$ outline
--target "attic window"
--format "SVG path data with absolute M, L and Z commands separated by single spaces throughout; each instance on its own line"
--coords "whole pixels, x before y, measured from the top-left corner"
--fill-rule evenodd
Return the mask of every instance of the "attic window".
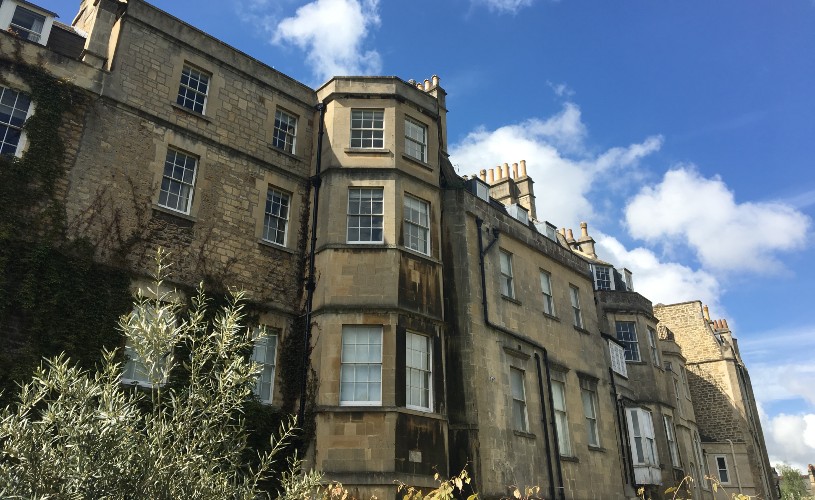
M 14 32 L 19 36 L 32 42 L 39 43 L 45 22 L 45 16 L 36 13 L 21 6 L 17 6 L 13 17 L 9 26 L 9 30 Z

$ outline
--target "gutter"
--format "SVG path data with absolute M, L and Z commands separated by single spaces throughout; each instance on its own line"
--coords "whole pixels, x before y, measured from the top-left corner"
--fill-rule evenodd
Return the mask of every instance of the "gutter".
M 730 439 L 725 440 L 729 442 L 731 450 L 731 455 L 733 459 L 733 466 L 736 473 L 736 477 L 738 490 L 741 495 L 742 493 L 742 484 L 740 479 L 739 468 L 737 463 L 736 458 L 735 450 L 733 441 Z M 718 468 L 718 463 L 717 466 Z
M 543 425 L 547 462 L 547 469 L 549 481 L 549 489 L 550 497 L 554 499 L 555 497 L 555 487 L 551 459 L 551 448 L 548 429 L 548 423 L 546 417 L 546 412 L 544 402 L 544 386 L 542 378 L 541 360 L 539 355 L 536 351 L 534 355 L 536 363 L 539 388 L 539 396 L 541 403 L 541 420 Z
M 485 325 L 501 332 L 515 339 L 531 345 L 542 351 L 546 373 L 546 383 L 549 394 L 549 406 L 552 429 L 552 436 L 555 446 L 555 456 L 557 468 L 559 496 L 561 500 L 565 500 L 565 490 L 563 481 L 562 464 L 560 454 L 554 410 L 550 366 L 548 358 L 548 352 L 544 346 L 524 336 L 499 325 L 492 323 L 489 318 L 486 282 L 485 262 L 484 258 L 486 254 L 498 240 L 500 233 L 498 229 L 492 228 L 493 240 L 484 248 L 482 233 L 483 219 L 476 217 L 476 223 L 478 231 L 479 269 L 480 269 L 483 316 Z M 551 461 L 551 449 L 549 443 L 549 435 L 546 423 L 542 378 L 540 369 L 539 356 L 536 351 L 535 356 L 538 369 L 542 414 L 542 419 L 544 423 L 544 430 L 546 441 L 546 455 L 549 471 L 551 497 L 555 499 L 555 484 L 552 480 Z
M 309 266 L 306 284 L 307 296 L 305 317 L 305 330 L 301 373 L 300 396 L 300 402 L 298 416 L 298 421 L 301 426 L 305 419 L 305 410 L 308 372 L 310 365 L 310 344 L 312 329 L 311 321 L 312 317 L 314 293 L 316 288 L 315 267 L 319 197 L 319 191 L 321 183 L 321 166 L 322 144 L 324 128 L 325 105 L 319 102 L 316 108 L 320 112 L 315 174 L 310 180 L 313 190 L 313 203 L 311 237 L 311 242 L 309 254 Z

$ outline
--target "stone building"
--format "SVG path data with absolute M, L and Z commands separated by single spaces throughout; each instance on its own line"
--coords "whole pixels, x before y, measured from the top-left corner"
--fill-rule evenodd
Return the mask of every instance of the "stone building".
M 40 71 L 69 84 L 77 93 L 53 133 L 65 146 L 51 195 L 64 219 L 59 232 L 35 231 L 23 238 L 58 237 L 87 243 L 96 262 L 127 271 L 135 288 L 146 279 L 157 247 L 169 249 L 174 263 L 173 284 L 183 293 L 202 281 L 218 290 L 231 286 L 246 290 L 253 310 L 252 325 L 265 325 L 270 335 L 258 341 L 254 356 L 264 367 L 256 392 L 260 402 L 291 412 L 297 400 L 313 415 L 315 434 L 306 459 L 361 498 L 395 496 L 394 480 L 425 488 L 435 486 L 434 471 L 445 477 L 467 467 L 482 498 L 507 496 L 509 486 L 540 486 L 542 498 L 577 499 L 633 498 L 638 487 L 647 486 L 655 495 L 690 474 L 700 499 L 709 497 L 702 475 L 722 456 L 746 467 L 737 480 L 744 491 L 760 491 L 766 460 L 749 382 L 727 324 L 686 321 L 678 306 L 656 306 L 633 290 L 630 273 L 620 273 L 598 258 L 585 225 L 579 238 L 537 218 L 534 190 L 524 162 L 484 170 L 472 178 L 458 176 L 447 158 L 446 95 L 436 76 L 419 83 L 392 77 L 336 77 L 314 90 L 141 0 L 83 0 L 70 27 L 55 20 L 56 15 L 22 0 L 4 0 L 0 6 L 1 154 L 30 159 L 47 140 L 22 124 L 46 109 L 31 98 L 40 95 L 29 74 Z M 726 382 L 744 392 L 715 402 L 742 401 L 719 433 L 720 415 L 693 403 L 709 397 L 698 381 L 712 369 L 729 374 Z M 709 332 L 719 350 L 688 352 L 692 329 Z M 132 358 L 122 379 L 131 384 L 150 386 Z M 308 365 L 291 357 L 304 342 L 311 347 Z M 33 203 L 25 213 L 46 212 L 46 203 Z M 0 314 L 0 334 L 11 322 Z
M 654 316 L 674 333 L 675 341 L 686 358 L 687 376 L 691 396 L 697 411 L 696 418 L 705 454 L 705 467 L 721 484 L 740 493 L 774 499 L 776 493 L 771 477 L 771 470 L 749 374 L 739 352 L 738 343 L 725 320 L 711 320 L 706 306 L 695 301 L 677 304 L 654 306 Z

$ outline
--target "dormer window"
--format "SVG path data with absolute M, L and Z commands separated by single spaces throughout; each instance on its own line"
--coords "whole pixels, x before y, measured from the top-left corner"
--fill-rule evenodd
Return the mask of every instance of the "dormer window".
M 612 268 L 608 266 L 604 266 L 594 265 L 593 268 L 594 272 L 595 286 L 595 290 L 614 290 L 614 284 Z
M 7 30 L 22 39 L 42 45 L 46 45 L 54 19 L 56 14 L 23 1 L 7 0 L 0 3 L 0 30 Z
M 10 30 L 15 32 L 19 36 L 35 43 L 39 43 L 45 22 L 45 16 L 39 14 L 21 6 L 17 6 L 13 17 L 9 27 Z

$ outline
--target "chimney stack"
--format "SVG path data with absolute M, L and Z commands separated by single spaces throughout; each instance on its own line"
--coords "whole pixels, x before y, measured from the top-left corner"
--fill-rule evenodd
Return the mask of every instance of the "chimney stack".
M 703 314 L 706 321 L 710 322 L 711 319 L 710 318 L 709 309 L 707 305 L 704 305 L 703 308 Z

